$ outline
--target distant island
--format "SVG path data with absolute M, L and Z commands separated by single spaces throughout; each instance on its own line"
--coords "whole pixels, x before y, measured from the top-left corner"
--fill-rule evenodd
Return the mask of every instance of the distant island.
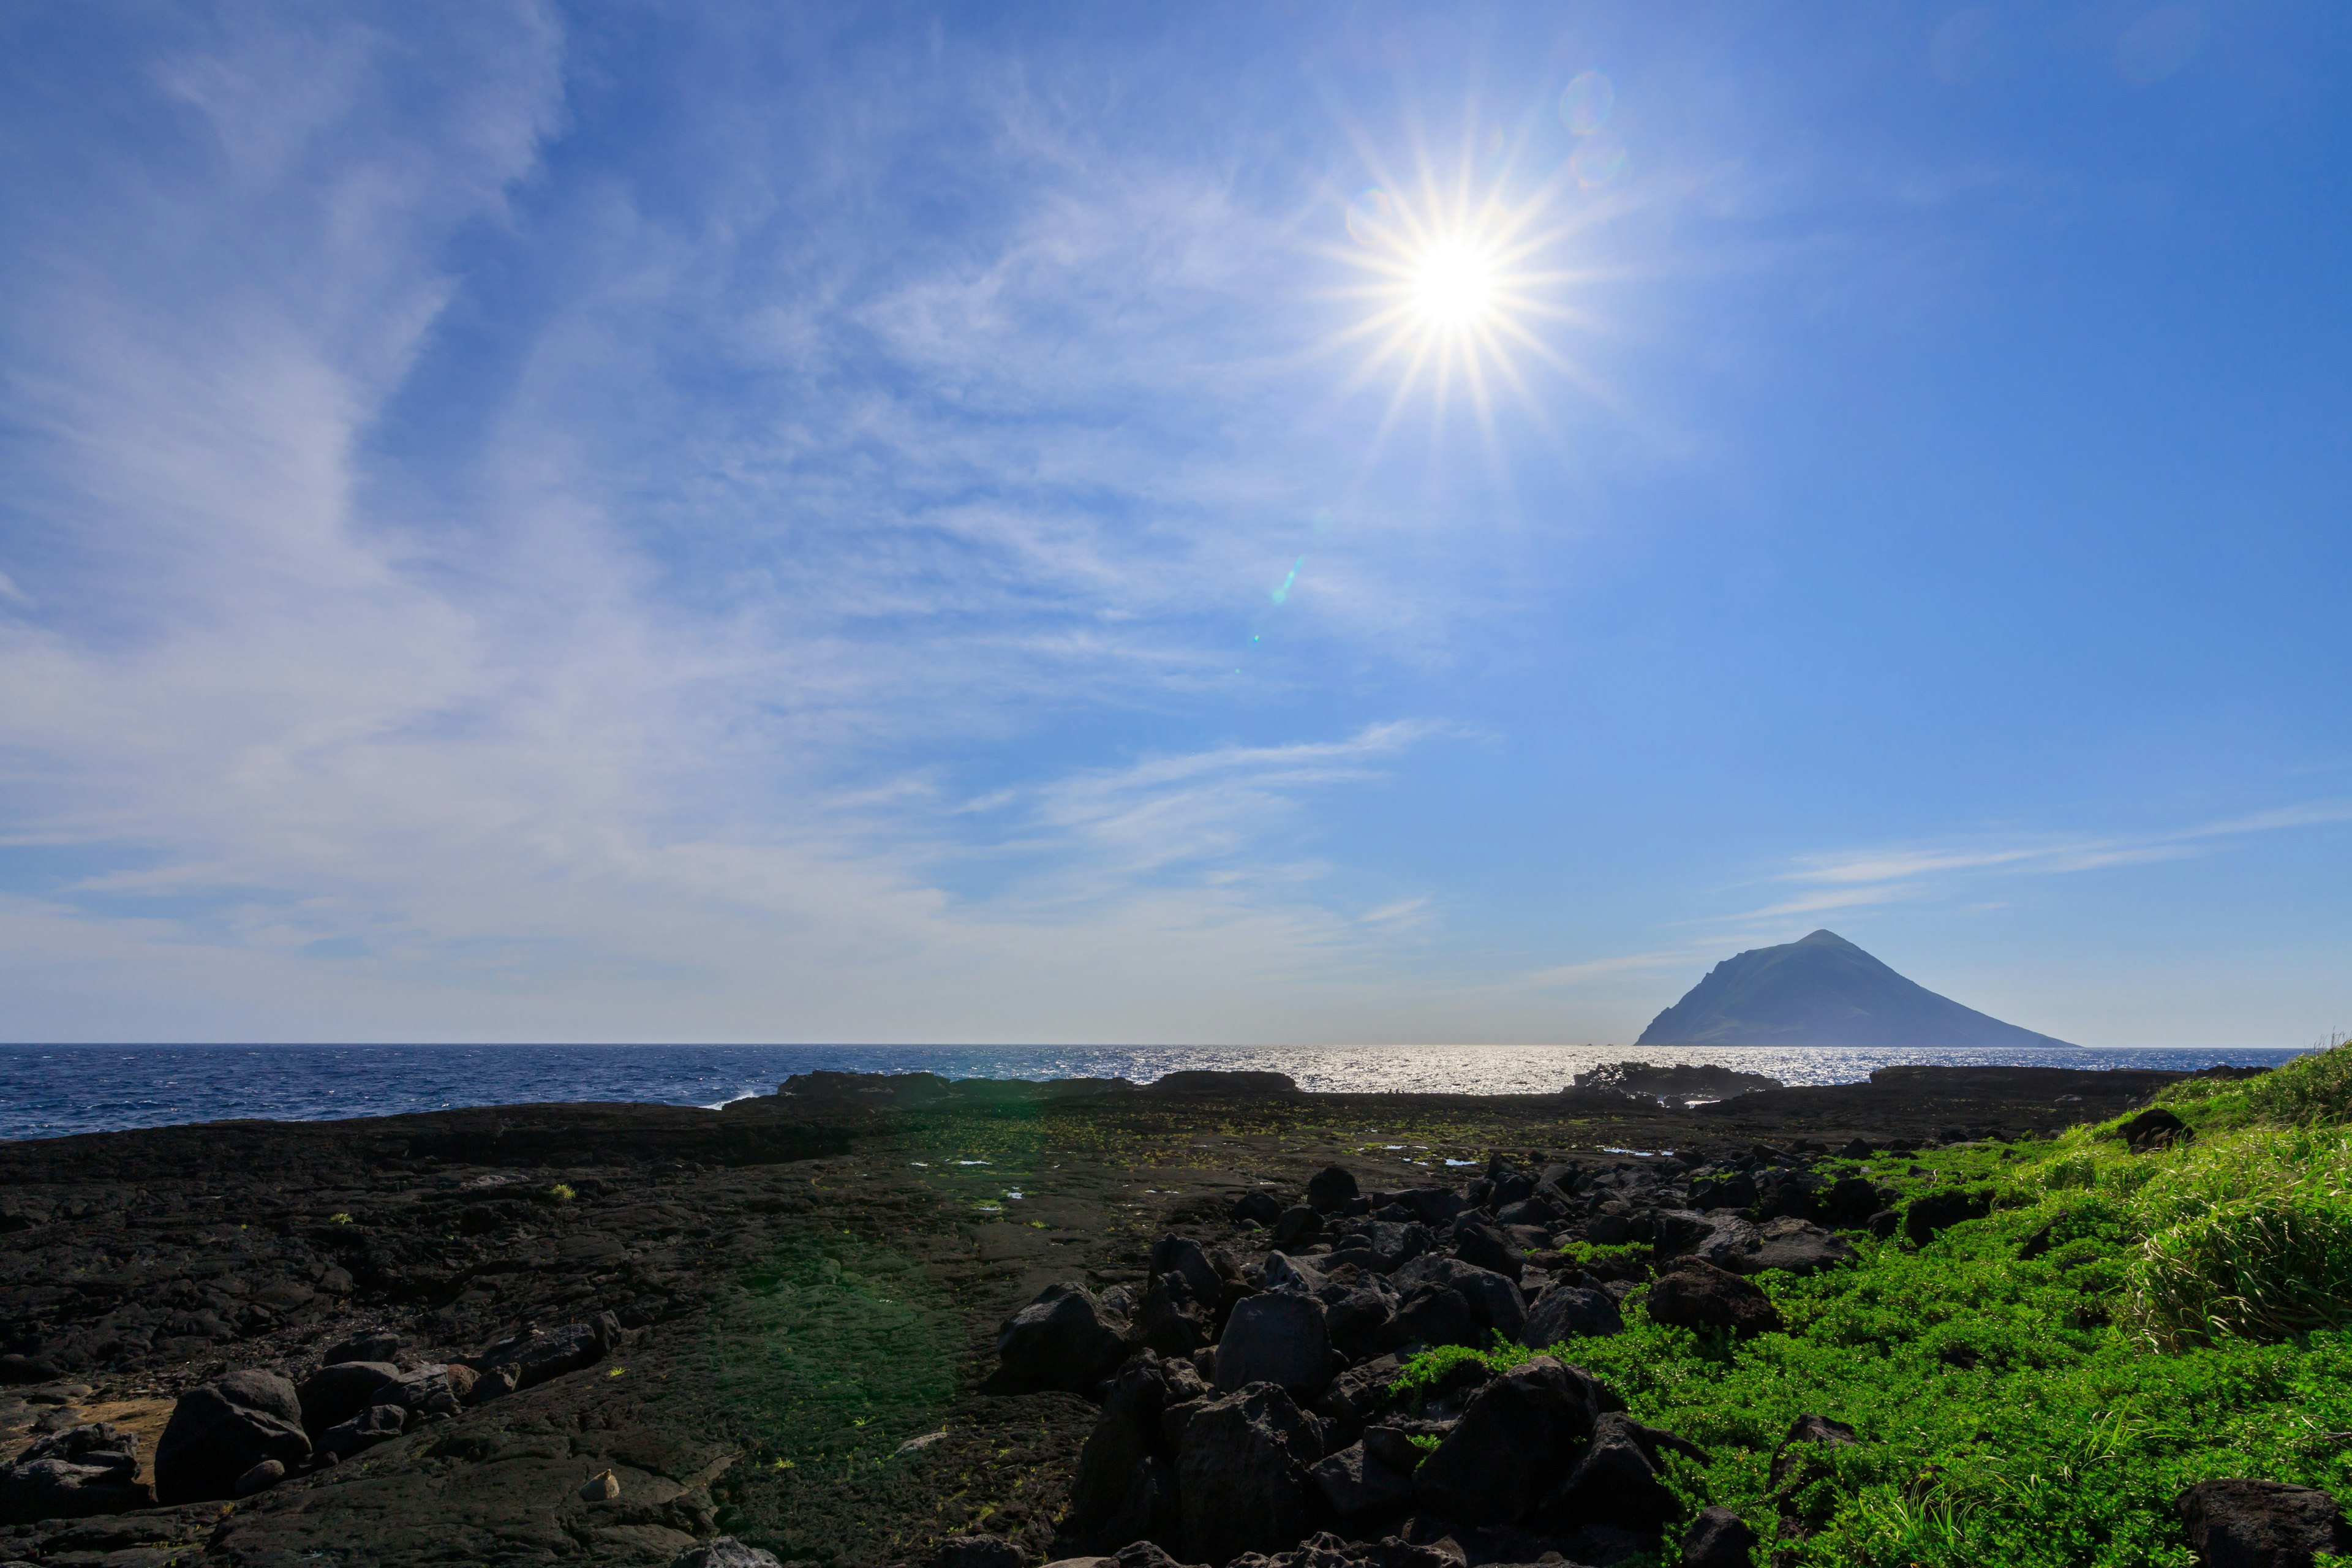
M 1745 952 L 1719 963 L 1681 999 L 1657 1016 L 1635 1043 L 1639 1046 L 1780 1045 L 1929 1048 L 2067 1047 L 2070 1043 L 1996 1019 L 1925 988 L 1825 928 L 1790 943 Z

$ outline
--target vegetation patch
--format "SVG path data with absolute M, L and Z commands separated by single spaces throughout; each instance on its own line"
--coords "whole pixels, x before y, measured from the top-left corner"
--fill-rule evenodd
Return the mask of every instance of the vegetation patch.
M 1932 1192 L 1986 1192 L 1990 1213 L 1949 1226 L 1924 1247 L 1858 1237 L 1856 1264 L 1808 1279 L 1761 1275 L 1789 1329 L 1738 1343 L 1652 1322 L 1633 1291 L 1621 1335 L 1566 1342 L 1551 1351 L 1605 1380 L 1643 1421 L 1675 1431 L 1708 1449 L 1709 1463 L 1677 1465 L 1671 1481 L 1689 1509 L 1731 1507 L 1792 1564 L 1877 1568 L 2186 1567 L 2194 1561 L 2171 1503 L 2192 1482 L 2248 1476 L 2321 1488 L 2352 1499 L 2352 1047 L 2302 1059 L 2260 1079 L 2182 1086 L 2165 1101 L 2193 1131 L 2191 1140 L 2136 1155 L 2105 1125 L 2033 1142 L 1967 1145 L 1867 1161 L 1867 1173 L 1912 1200 Z M 1820 1452 L 1798 1491 L 1771 1485 L 1770 1457 L 1801 1413 L 1847 1422 L 1862 1439 L 1853 1447 Z M 1433 1351 L 1404 1367 L 1394 1396 L 1417 1405 L 1465 1360 L 1502 1370 L 1531 1352 L 1500 1346 Z

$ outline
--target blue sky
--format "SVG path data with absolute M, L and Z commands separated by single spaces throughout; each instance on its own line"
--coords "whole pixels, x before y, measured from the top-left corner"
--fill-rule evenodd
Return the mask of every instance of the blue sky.
M 2294 1046 L 2352 1023 L 2352 707 L 2344 607 L 2352 584 L 2352 15 L 2333 5 L 1003 7 L 16 5 L 0 28 L 0 1032 L 14 1039 L 1623 1041 L 1726 954 L 1830 925 L 1934 989 L 2086 1045 Z M 1398 294 L 1433 244 L 1491 247 L 1506 291 L 1475 355 Z

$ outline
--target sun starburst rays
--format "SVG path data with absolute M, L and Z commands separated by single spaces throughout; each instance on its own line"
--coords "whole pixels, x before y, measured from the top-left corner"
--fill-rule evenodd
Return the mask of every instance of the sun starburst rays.
M 1574 302 L 1581 286 L 1599 281 L 1606 269 L 1573 265 L 1580 230 L 1605 219 L 1615 203 L 1592 200 L 1622 167 L 1622 154 L 1596 180 L 1587 144 L 1544 174 L 1526 178 L 1516 165 L 1537 140 L 1528 127 L 1514 139 L 1496 130 L 1480 138 L 1473 113 L 1460 160 L 1441 170 L 1423 135 L 1411 137 L 1410 184 L 1399 184 L 1360 135 L 1357 148 L 1378 182 L 1349 203 L 1344 217 L 1351 244 L 1328 251 L 1353 276 L 1335 290 L 1354 316 L 1322 345 L 1359 356 L 1339 394 L 1350 398 L 1380 382 L 1387 396 L 1368 458 L 1375 458 L 1411 407 L 1426 406 L 1436 441 L 1454 405 L 1466 404 L 1499 464 L 1498 401 L 1508 401 L 1556 447 L 1559 439 L 1540 385 L 1549 372 L 1612 407 L 1591 371 L 1576 363 L 1560 341 L 1563 335 L 1606 326 Z M 1562 98 L 1560 114 L 1571 134 L 1585 138 L 1607 116 L 1606 86 L 1588 72 Z

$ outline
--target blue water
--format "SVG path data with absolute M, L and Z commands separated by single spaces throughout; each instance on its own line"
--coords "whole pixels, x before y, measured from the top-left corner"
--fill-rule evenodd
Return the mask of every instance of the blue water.
M 1553 1093 L 1581 1070 L 1633 1057 L 1654 1062 L 1719 1063 L 1805 1085 L 1860 1080 L 1879 1066 L 1911 1063 L 2189 1069 L 2221 1063 L 2273 1066 L 2299 1053 L 2287 1049 L 1916 1051 L 1832 1048 L 1439 1046 L 1186 1047 L 635 1046 L 0 1046 L 0 1138 L 26 1138 L 238 1118 L 310 1120 L 383 1115 L 478 1105 L 577 1100 L 646 1102 L 715 1108 L 747 1095 L 771 1093 L 786 1075 L 811 1070 L 930 1071 L 952 1078 L 1124 1077 L 1141 1083 L 1182 1068 L 1285 1071 L 1308 1089 L 1358 1092 Z

